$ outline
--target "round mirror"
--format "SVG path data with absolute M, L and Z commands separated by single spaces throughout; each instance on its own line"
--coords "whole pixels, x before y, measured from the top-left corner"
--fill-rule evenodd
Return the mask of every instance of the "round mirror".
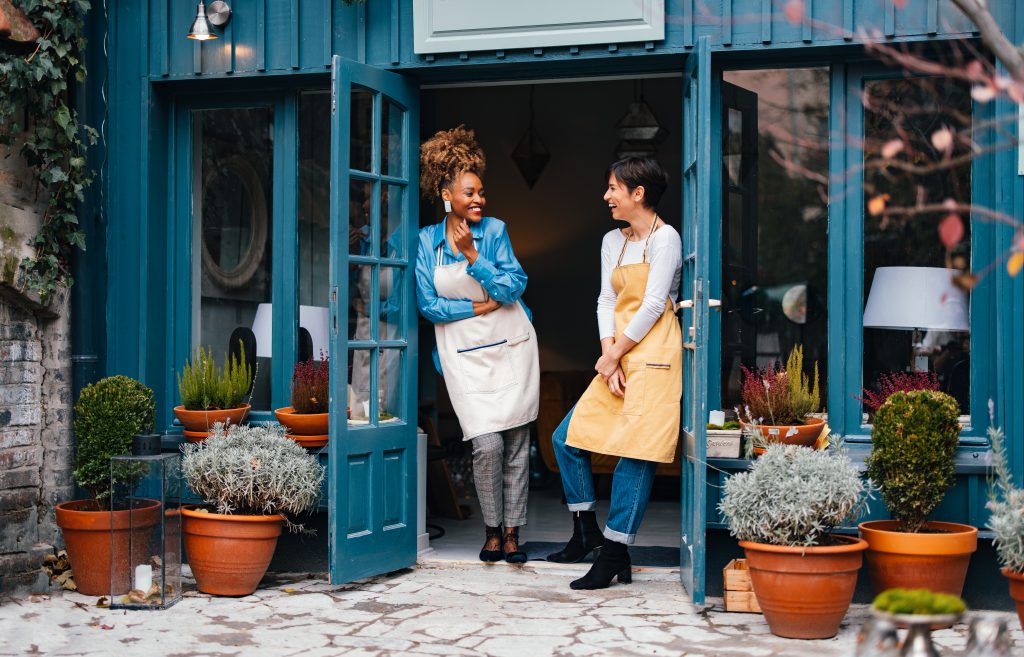
M 247 160 L 239 156 L 232 156 L 221 162 L 219 167 L 210 167 L 204 178 L 202 201 L 202 254 L 204 269 L 213 281 L 224 288 L 239 288 L 249 282 L 261 263 L 266 246 L 267 228 L 266 194 L 259 174 Z

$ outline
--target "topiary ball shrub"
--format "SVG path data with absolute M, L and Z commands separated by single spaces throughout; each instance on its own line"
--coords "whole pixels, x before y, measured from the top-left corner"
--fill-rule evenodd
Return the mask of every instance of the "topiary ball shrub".
M 954 459 L 960 435 L 959 407 L 955 399 L 945 393 L 928 390 L 894 393 L 876 412 L 872 431 L 872 452 L 867 460 L 867 474 L 879 489 L 893 518 L 900 523 L 902 532 L 918 532 L 955 480 Z
M 141 433 L 151 433 L 155 422 L 155 404 L 153 391 L 142 383 L 125 376 L 113 376 L 101 380 L 84 388 L 75 407 L 74 429 L 76 445 L 74 477 L 79 486 L 90 491 L 102 511 L 108 508 L 110 493 L 110 457 L 131 453 L 133 435 Z

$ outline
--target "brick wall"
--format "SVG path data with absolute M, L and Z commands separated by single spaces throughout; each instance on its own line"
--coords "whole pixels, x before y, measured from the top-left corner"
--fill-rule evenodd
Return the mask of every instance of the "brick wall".
M 33 308 L 31 303 L 22 303 L 8 291 L 0 299 L 0 592 L 22 592 L 47 589 L 47 580 L 39 569 L 43 556 L 62 543 L 55 522 L 54 505 L 72 498 L 74 490 L 72 475 L 70 348 L 68 307 L 64 299 L 56 300 L 45 308 Z
M 32 174 L 16 149 L 0 149 L 0 592 L 43 590 L 48 585 L 39 568 L 43 556 L 62 541 L 55 525 L 54 505 L 72 498 L 73 490 L 71 471 L 72 446 L 70 425 L 71 405 L 69 307 L 66 290 L 44 304 L 38 296 L 25 290 L 24 281 L 20 280 L 18 266 L 22 259 L 33 255 L 28 239 L 38 231 L 45 203 Z

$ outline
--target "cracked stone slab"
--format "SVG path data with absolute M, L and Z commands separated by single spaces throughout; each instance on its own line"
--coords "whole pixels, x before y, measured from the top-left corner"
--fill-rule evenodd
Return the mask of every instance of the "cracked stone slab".
M 95 607 L 96 599 L 76 594 L 18 599 L 0 606 L 0 656 L 27 655 L 171 655 L 175 657 L 293 655 L 313 656 L 472 655 L 487 657 L 625 655 L 656 655 L 698 657 L 845 657 L 852 653 L 856 632 L 869 613 L 863 605 L 851 608 L 837 638 L 820 641 L 796 641 L 771 636 L 761 615 L 724 613 L 719 599 L 700 607 L 692 605 L 675 577 L 650 576 L 600 591 L 571 591 L 567 584 L 580 573 L 572 568 L 488 567 L 465 565 L 418 568 L 338 586 L 315 574 L 274 574 L 255 595 L 238 598 L 216 598 L 190 590 L 178 605 L 161 611 L 114 611 Z M 966 641 L 966 624 L 935 633 L 935 640 L 948 657 L 960 657 Z M 1008 621 L 1019 651 L 1024 647 L 1024 637 L 1012 613 L 976 612 Z

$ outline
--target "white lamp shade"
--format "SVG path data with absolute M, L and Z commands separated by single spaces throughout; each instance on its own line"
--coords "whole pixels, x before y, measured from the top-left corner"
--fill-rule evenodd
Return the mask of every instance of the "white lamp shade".
M 970 330 L 968 299 L 966 293 L 952 285 L 952 271 L 944 268 L 922 267 L 880 267 L 876 270 L 863 315 L 863 326 L 871 328 L 896 329 L 922 329 L 956 331 L 966 331 Z
M 312 339 L 313 353 L 313 359 L 318 360 L 322 351 L 325 356 L 329 355 L 329 337 L 328 333 L 329 317 L 329 310 L 325 307 L 301 305 L 300 310 L 300 326 L 308 331 Z M 272 357 L 272 303 L 262 303 L 258 305 L 252 327 L 257 343 L 257 357 Z

